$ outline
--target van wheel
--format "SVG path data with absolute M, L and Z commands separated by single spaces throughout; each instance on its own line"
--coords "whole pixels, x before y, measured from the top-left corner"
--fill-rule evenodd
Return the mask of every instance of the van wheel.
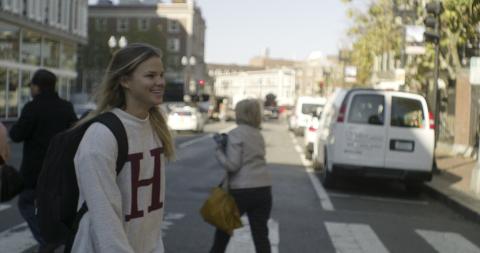
M 330 171 L 329 170 L 327 161 L 328 161 L 326 154 L 325 153 L 324 164 L 320 174 L 321 181 L 324 187 L 330 189 L 332 189 L 335 185 L 335 178 L 332 172 Z
M 405 187 L 408 193 L 414 195 L 418 195 L 422 192 L 423 184 L 422 182 L 416 181 L 409 181 L 405 182 Z

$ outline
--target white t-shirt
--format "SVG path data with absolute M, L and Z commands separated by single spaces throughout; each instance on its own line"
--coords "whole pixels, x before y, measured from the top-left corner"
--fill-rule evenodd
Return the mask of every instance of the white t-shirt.
M 113 111 L 120 119 L 125 127 L 128 138 L 128 160 L 117 177 L 115 167 L 118 150 L 116 140 L 112 132 L 104 125 L 100 123 L 94 123 L 87 130 L 79 146 L 74 160 L 80 193 L 78 207 L 86 200 L 89 211 L 82 217 L 71 252 L 88 253 L 111 253 L 164 253 L 161 229 L 163 216 L 165 189 L 165 161 L 162 144 L 150 125 L 149 118 L 139 119 L 119 109 L 114 109 Z

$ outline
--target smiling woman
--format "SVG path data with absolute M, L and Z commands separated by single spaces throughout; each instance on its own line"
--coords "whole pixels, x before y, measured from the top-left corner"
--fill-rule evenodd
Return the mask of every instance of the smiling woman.
M 164 70 L 160 50 L 147 44 L 133 43 L 115 53 L 106 71 L 106 75 L 97 97 L 97 108 L 77 125 L 82 125 L 102 113 L 111 112 L 120 119 L 126 131 L 128 146 L 128 160 L 117 175 L 115 161 L 118 156 L 118 145 L 113 134 L 106 126 L 96 122 L 88 127 L 77 150 L 74 161 L 79 191 L 79 203 L 88 203 L 88 210 L 82 217 L 72 247 L 72 252 L 164 252 L 161 232 L 165 194 L 165 159 L 174 159 L 174 150 L 171 136 L 164 116 L 157 105 L 161 104 L 165 87 Z M 95 238 L 105 238 L 100 241 Z

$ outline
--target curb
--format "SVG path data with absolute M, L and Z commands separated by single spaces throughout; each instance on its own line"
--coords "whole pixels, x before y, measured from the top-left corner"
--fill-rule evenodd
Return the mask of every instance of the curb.
M 433 186 L 428 183 L 425 183 L 423 189 L 424 187 L 425 192 L 433 198 L 443 202 L 449 207 L 460 214 L 462 216 L 467 219 L 480 224 L 480 213 L 474 210 L 467 205 L 463 204 L 457 199 L 456 199 L 446 192 L 437 189 Z M 459 192 L 458 194 L 464 195 L 467 199 L 469 196 Z M 473 198 L 472 201 L 476 201 Z

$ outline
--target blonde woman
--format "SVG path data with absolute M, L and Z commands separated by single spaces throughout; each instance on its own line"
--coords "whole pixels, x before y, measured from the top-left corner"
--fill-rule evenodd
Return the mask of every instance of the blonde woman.
M 120 173 L 116 175 L 115 166 L 118 149 L 114 135 L 104 124 L 94 123 L 87 129 L 79 146 L 74 160 L 80 195 L 79 203 L 87 202 L 88 210 L 80 221 L 78 230 L 73 243 L 72 252 L 98 252 L 159 253 L 164 252 L 161 231 L 165 190 L 165 159 L 172 159 L 174 155 L 174 145 L 164 117 L 160 112 L 158 106 L 162 101 L 165 86 L 164 69 L 161 59 L 161 52 L 152 46 L 144 44 L 131 44 L 115 53 L 106 71 L 106 75 L 97 98 L 97 109 L 84 118 L 79 125 L 104 112 L 110 111 L 119 117 L 125 128 L 128 138 L 128 159 Z
M 258 100 L 252 99 L 246 99 L 237 103 L 235 110 L 237 127 L 228 133 L 226 152 L 223 152 L 221 147 L 217 147 L 216 156 L 219 161 L 228 174 L 228 183 L 231 194 L 234 198 L 241 214 L 246 214 L 248 218 L 256 251 L 258 253 L 269 253 L 271 248 L 268 236 L 268 230 L 267 223 L 270 216 L 272 205 L 271 182 L 271 176 L 266 167 L 265 152 L 265 143 L 262 135 L 260 131 L 262 116 L 261 106 Z M 231 236 L 217 229 L 215 233 L 214 243 L 210 251 L 212 253 L 224 253 Z

